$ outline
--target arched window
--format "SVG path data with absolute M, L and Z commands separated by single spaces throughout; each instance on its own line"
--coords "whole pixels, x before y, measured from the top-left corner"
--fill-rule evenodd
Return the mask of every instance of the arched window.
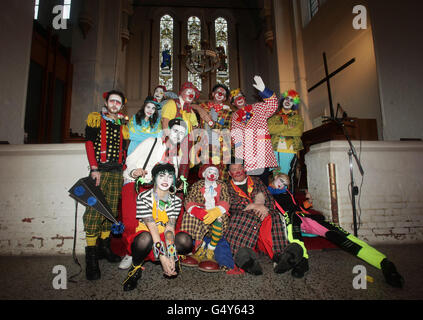
M 39 5 L 39 0 L 35 0 L 34 16 L 35 21 L 36 20 L 38 19 Z
M 199 18 L 194 16 L 193 16 L 188 19 L 187 30 L 188 45 L 192 46 L 194 51 L 195 50 L 200 50 L 201 48 L 201 22 Z M 199 75 L 191 72 L 189 70 L 188 75 L 188 81 L 192 82 L 201 92 L 202 89 L 202 84 L 201 79 Z
M 228 25 L 226 19 L 220 17 L 215 20 L 215 27 L 216 47 L 218 50 L 222 50 L 224 55 L 226 55 L 226 57 L 216 72 L 216 79 L 217 83 L 225 84 L 229 89 L 229 60 L 227 56 L 228 54 Z
M 68 19 L 70 18 L 71 6 L 71 0 L 64 0 L 63 11 L 63 19 Z
M 159 55 L 160 59 L 159 64 L 159 84 L 165 86 L 169 90 L 173 90 L 173 67 L 172 63 L 173 51 L 173 36 L 174 22 L 172 17 L 168 15 L 164 15 L 160 20 L 160 50 Z

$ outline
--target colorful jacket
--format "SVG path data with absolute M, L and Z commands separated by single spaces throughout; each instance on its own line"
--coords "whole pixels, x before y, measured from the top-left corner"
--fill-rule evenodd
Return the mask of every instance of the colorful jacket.
M 266 187 L 259 178 L 248 176 L 247 180 L 248 192 L 244 192 L 231 180 L 229 185 L 230 205 L 230 222 L 225 237 L 230 245 L 233 255 L 235 255 L 238 249 L 244 247 L 253 248 L 256 246 L 261 225 L 261 221 L 252 210 L 243 211 L 247 205 L 254 202 L 255 197 L 258 193 L 262 193 L 265 197 L 265 206 L 269 209 L 269 213 L 271 217 L 272 225 L 271 231 L 272 235 L 273 249 L 273 253 L 282 253 L 287 244 L 287 240 L 285 236 L 285 227 L 275 206 L 273 198 Z
M 269 131 L 271 135 L 271 139 L 273 150 L 279 152 L 288 152 L 295 153 L 303 149 L 303 144 L 301 139 L 304 129 L 304 122 L 302 116 L 296 111 L 291 111 L 287 113 L 280 112 L 271 117 L 268 122 Z

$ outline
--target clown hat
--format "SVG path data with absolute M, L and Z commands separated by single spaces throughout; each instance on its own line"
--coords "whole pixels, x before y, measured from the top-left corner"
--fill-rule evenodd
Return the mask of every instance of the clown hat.
M 185 82 L 182 86 L 179 92 L 179 96 L 185 89 L 190 89 L 188 88 L 194 89 L 195 93 L 195 100 L 197 100 L 200 96 L 200 92 L 192 82 Z

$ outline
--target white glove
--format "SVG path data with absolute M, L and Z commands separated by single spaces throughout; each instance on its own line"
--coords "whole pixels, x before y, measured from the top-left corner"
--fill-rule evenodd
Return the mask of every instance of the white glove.
M 255 83 L 253 83 L 253 86 L 258 90 L 261 92 L 263 92 L 265 90 L 265 86 L 264 82 L 263 82 L 261 77 L 256 75 L 255 77 L 254 75 L 254 79 Z

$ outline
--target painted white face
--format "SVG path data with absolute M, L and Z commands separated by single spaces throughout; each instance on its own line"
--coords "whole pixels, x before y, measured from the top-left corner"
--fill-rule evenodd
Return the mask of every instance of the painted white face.
M 217 180 L 219 176 L 219 172 L 217 168 L 215 167 L 208 167 L 203 173 L 203 177 L 207 180 L 212 182 Z
M 234 100 L 234 105 L 238 108 L 240 109 L 244 107 L 246 101 L 244 96 L 241 94 L 240 94 L 236 96 Z
M 181 143 L 185 136 L 186 132 L 186 131 L 185 127 L 178 125 L 174 124 L 170 130 L 169 137 L 169 139 L 173 145 L 174 144 Z
M 282 176 L 279 176 L 278 178 L 274 180 L 274 183 L 273 183 L 276 189 L 283 189 L 284 187 L 289 185 L 289 181 L 286 180 L 288 179 Z
M 182 92 L 181 96 L 184 101 L 190 103 L 194 101 L 195 95 L 195 90 L 191 88 L 187 88 Z
M 164 96 L 164 92 L 163 88 L 159 87 L 160 88 L 156 88 L 154 92 L 154 95 L 153 95 L 155 99 L 159 102 L 161 102 Z
M 113 94 L 109 96 L 109 98 L 107 102 L 105 102 L 105 106 L 107 107 L 109 113 L 114 114 L 118 113 L 122 107 L 122 99 L 119 95 Z
M 226 92 L 224 88 L 218 87 L 213 93 L 213 98 L 215 102 L 220 103 L 226 100 Z
M 150 102 L 146 104 L 144 110 L 145 115 L 149 118 L 155 113 L 156 107 L 153 103 Z
M 173 174 L 171 174 L 167 172 L 160 172 L 157 176 L 155 181 L 156 187 L 163 191 L 168 191 L 171 186 L 172 186 L 174 178 L 173 179 Z
M 294 104 L 293 102 L 293 98 L 289 96 L 287 96 L 284 100 L 283 104 L 283 108 L 287 109 L 291 109 L 292 108 Z

